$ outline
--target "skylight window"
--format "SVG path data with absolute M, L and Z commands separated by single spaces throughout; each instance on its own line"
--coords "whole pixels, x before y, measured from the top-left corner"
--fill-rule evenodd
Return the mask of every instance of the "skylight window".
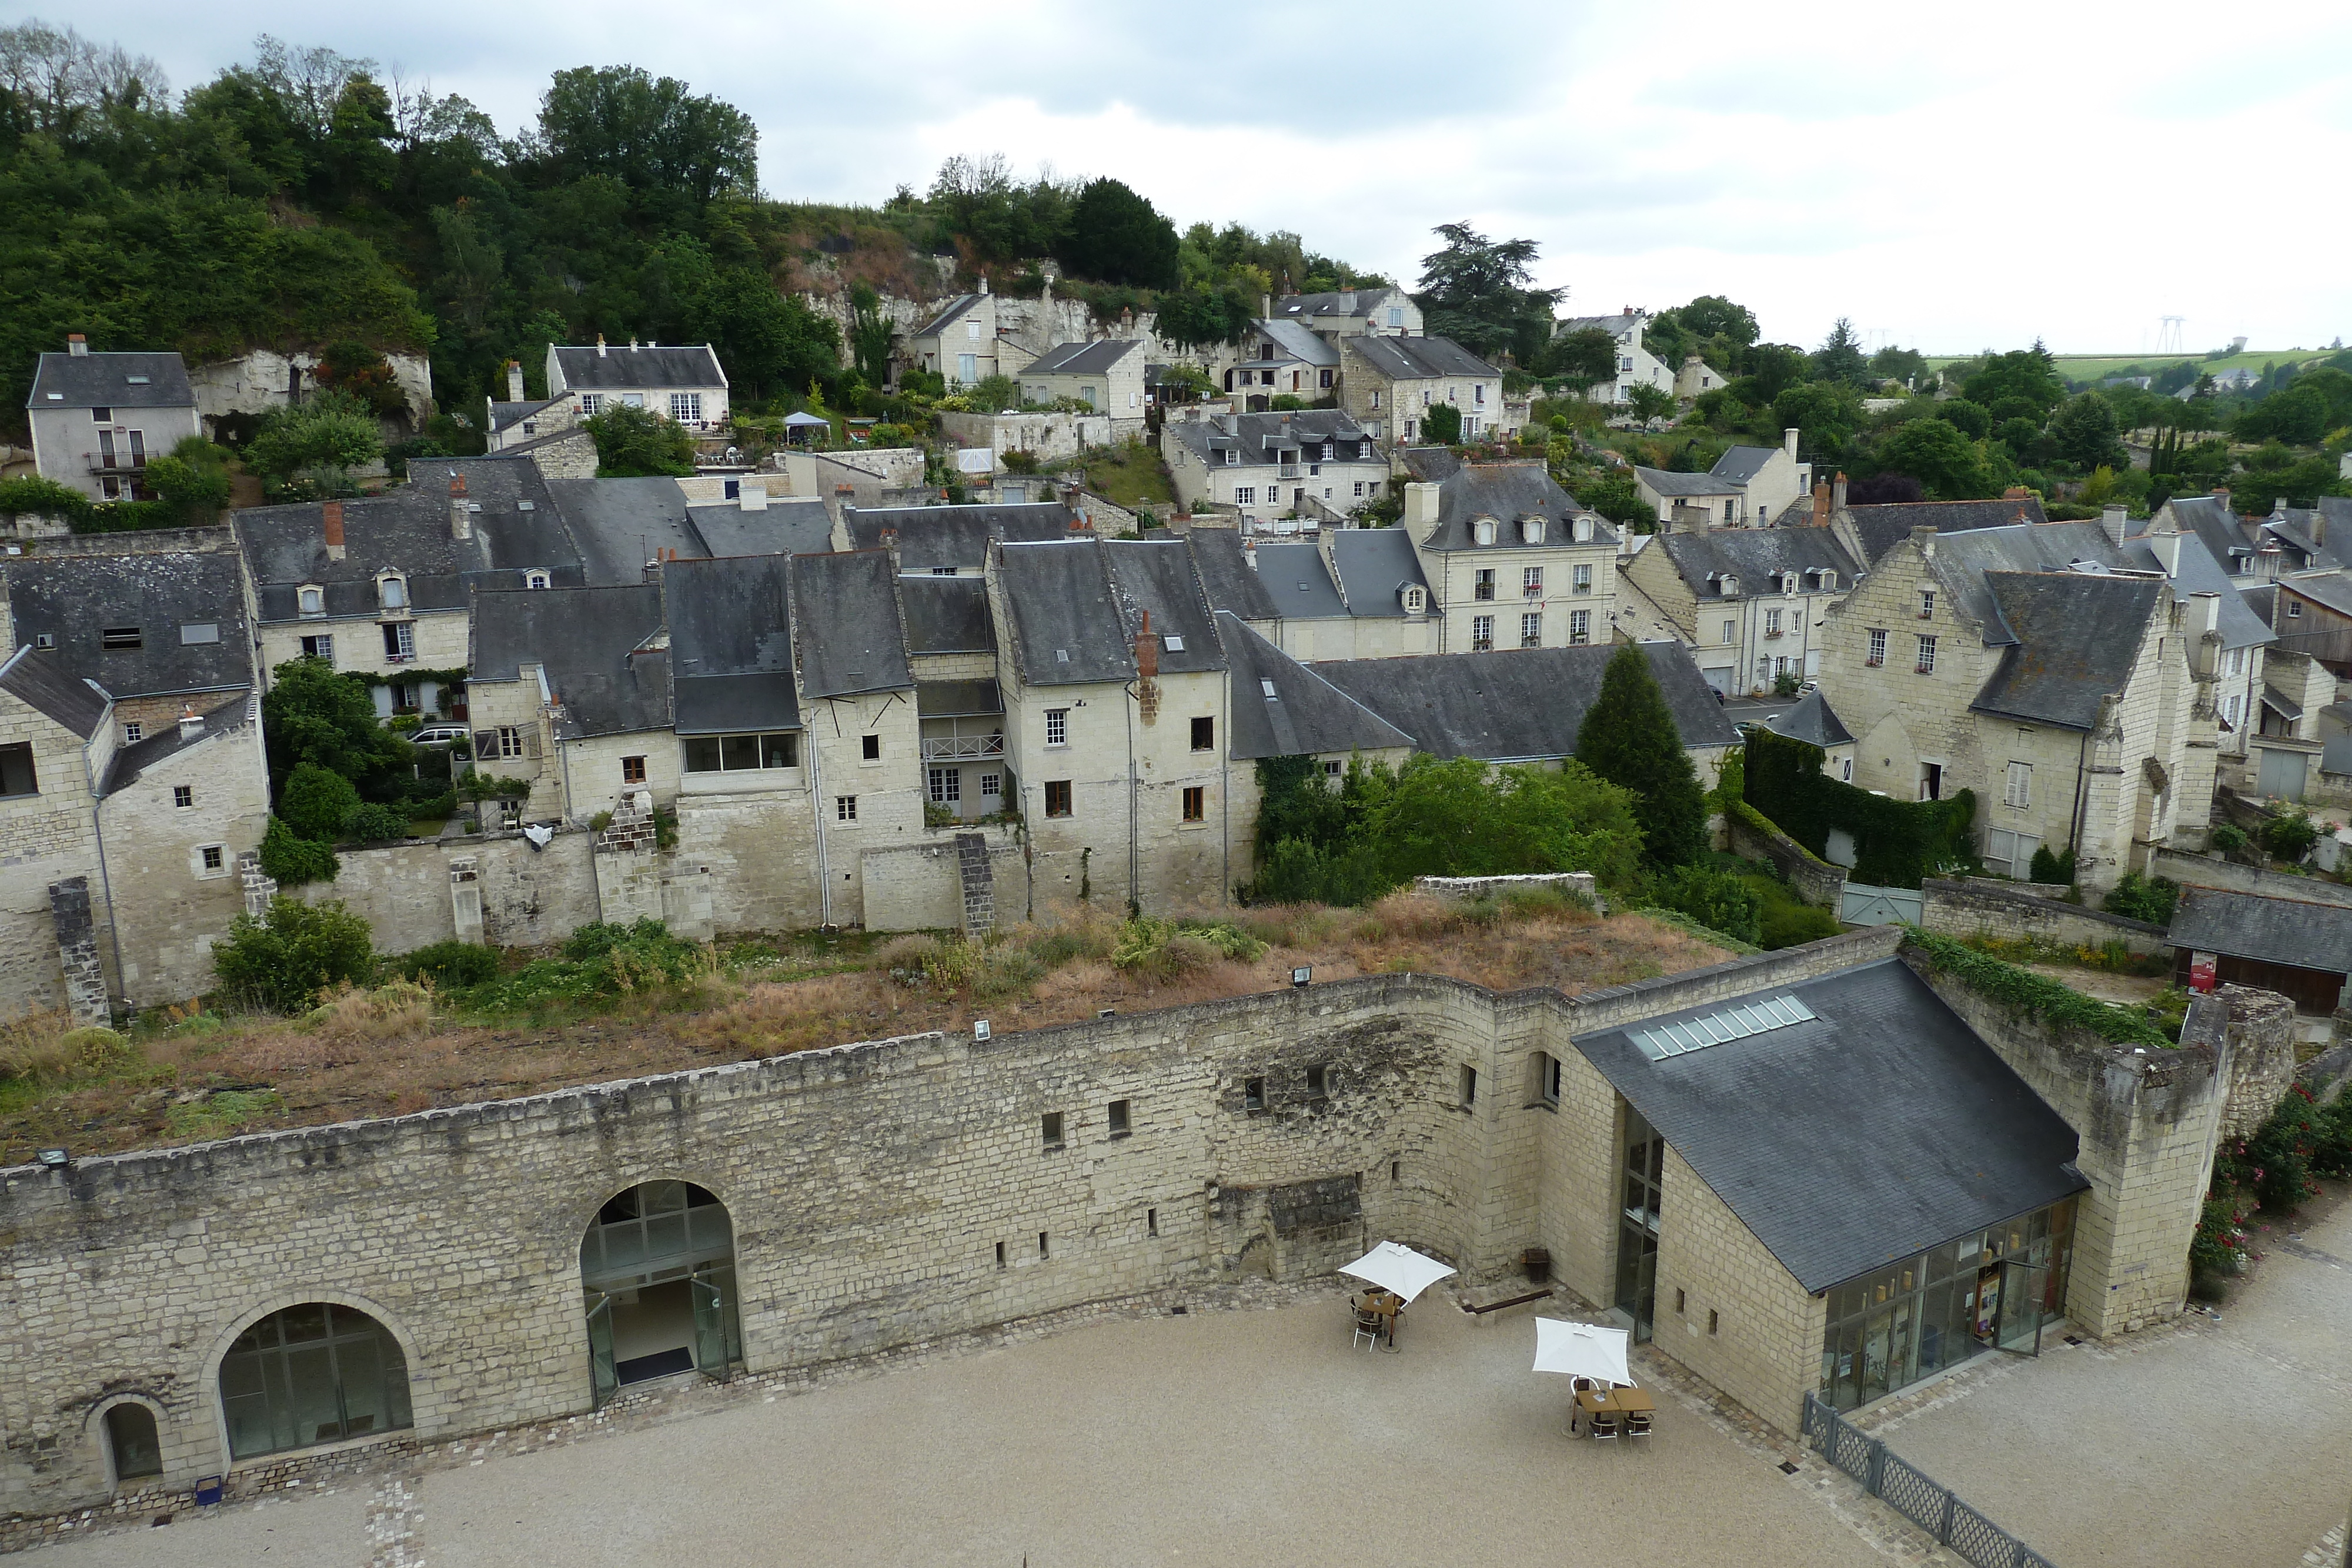
M 1278 697 L 1275 683 L 1269 679 L 1261 679 L 1261 686 L 1263 695 L 1265 698 L 1274 699 Z
M 1181 635 L 1169 635 L 1164 638 L 1164 645 L 1168 652 L 1184 652 L 1184 642 Z
M 1817 1016 L 1793 996 L 1783 996 L 1734 1006 L 1694 1018 L 1629 1032 L 1628 1038 L 1653 1061 L 1813 1019 Z

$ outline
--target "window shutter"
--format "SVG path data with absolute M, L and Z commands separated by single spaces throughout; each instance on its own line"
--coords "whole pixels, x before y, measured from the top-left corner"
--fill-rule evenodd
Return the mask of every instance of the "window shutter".
M 494 728 L 473 733 L 473 749 L 477 760 L 495 758 L 498 754 L 498 735 Z
M 534 758 L 540 757 L 541 752 L 540 729 L 535 724 L 521 729 L 524 756 Z

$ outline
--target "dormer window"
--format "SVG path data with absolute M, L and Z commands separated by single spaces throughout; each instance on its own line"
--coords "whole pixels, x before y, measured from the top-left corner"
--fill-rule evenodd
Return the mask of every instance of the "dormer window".
M 1523 541 L 1529 545 L 1538 545 L 1544 542 L 1545 522 L 1541 517 L 1529 517 L 1522 520 L 1521 528 Z
M 1425 591 L 1418 585 L 1409 585 L 1402 591 L 1402 601 L 1405 612 L 1410 614 L 1419 614 L 1425 612 Z
M 381 607 L 388 611 L 406 609 L 408 605 L 404 580 L 397 575 L 388 575 L 378 579 L 379 597 Z
M 1572 536 L 1575 541 L 1580 543 L 1588 543 L 1593 539 L 1593 524 L 1591 515 L 1579 515 L 1572 521 Z
M 1237 448 L 1227 447 L 1223 453 L 1223 461 L 1225 465 L 1240 465 L 1240 454 Z
M 1799 580 L 1797 574 L 1791 572 L 1784 575 L 1782 580 L 1782 591 L 1787 595 L 1795 596 L 1799 591 Z
M 551 585 L 549 573 L 543 570 L 532 570 L 525 573 L 525 587 L 530 590 L 546 590 Z
M 1819 574 L 1819 585 L 1822 591 L 1833 591 L 1837 585 L 1837 575 L 1833 570 L 1823 569 Z
M 1722 596 L 1727 598 L 1736 596 L 1738 591 L 1738 578 L 1734 574 L 1725 574 L 1721 579 L 1719 591 Z
M 304 585 L 299 590 L 298 598 L 299 614 L 308 617 L 323 615 L 323 590 L 316 585 Z
M 1475 543 L 1480 546 L 1488 546 L 1496 543 L 1496 527 L 1494 518 L 1483 517 L 1475 520 L 1473 526 Z

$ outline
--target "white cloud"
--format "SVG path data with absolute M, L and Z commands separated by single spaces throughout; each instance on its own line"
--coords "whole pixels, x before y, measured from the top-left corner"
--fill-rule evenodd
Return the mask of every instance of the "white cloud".
M 1442 10 L 1416 4 L 1108 6 L 1049 0 L 982 8 L 914 1 L 888 8 L 710 1 L 669 20 L 639 5 L 518 0 L 497 9 L 426 0 L 391 11 L 326 12 L 280 0 L 203 10 L 133 0 L 110 12 L 121 42 L 158 56 L 184 87 L 247 56 L 255 32 L 366 55 L 477 100 L 509 130 L 529 120 L 548 75 L 572 65 L 633 62 L 739 104 L 761 126 L 763 182 L 779 197 L 878 202 L 899 182 L 920 187 L 948 153 L 1002 150 L 1023 166 L 1121 177 L 1176 218 L 1297 229 L 1313 248 L 1412 281 L 1434 224 L 1454 220 L 1542 243 L 1541 277 L 1594 310 L 1725 293 L 1755 308 L 1769 338 L 1811 343 L 1840 315 L 1937 351 L 2045 340 L 2059 350 L 2138 352 L 2164 314 L 2185 315 L 2192 346 L 2246 333 L 2259 346 L 2315 345 L 2352 328 L 2342 256 L 2352 232 L 2332 174 L 2352 162 L 2352 17 L 2340 4 L 2287 0 L 2257 7 L 1999 0 L 1963 11 L 1832 0 L 1766 7 L 1740 0 Z

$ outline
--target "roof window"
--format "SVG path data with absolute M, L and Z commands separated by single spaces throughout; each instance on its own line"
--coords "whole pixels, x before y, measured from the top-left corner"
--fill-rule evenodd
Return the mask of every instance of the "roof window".
M 126 376 L 127 384 L 137 385 L 149 384 L 151 378 L 144 374 L 132 374 Z
M 1261 678 L 1262 695 L 1268 699 L 1278 699 L 1275 683 L 1270 679 Z
M 214 644 L 220 641 L 219 629 L 216 622 L 184 623 L 180 627 L 182 645 Z
M 1168 635 L 1163 639 L 1165 649 L 1170 652 L 1184 652 L 1184 643 L 1182 635 Z
M 101 649 L 110 651 L 133 651 L 142 648 L 142 628 L 135 626 L 104 628 L 101 633 Z

